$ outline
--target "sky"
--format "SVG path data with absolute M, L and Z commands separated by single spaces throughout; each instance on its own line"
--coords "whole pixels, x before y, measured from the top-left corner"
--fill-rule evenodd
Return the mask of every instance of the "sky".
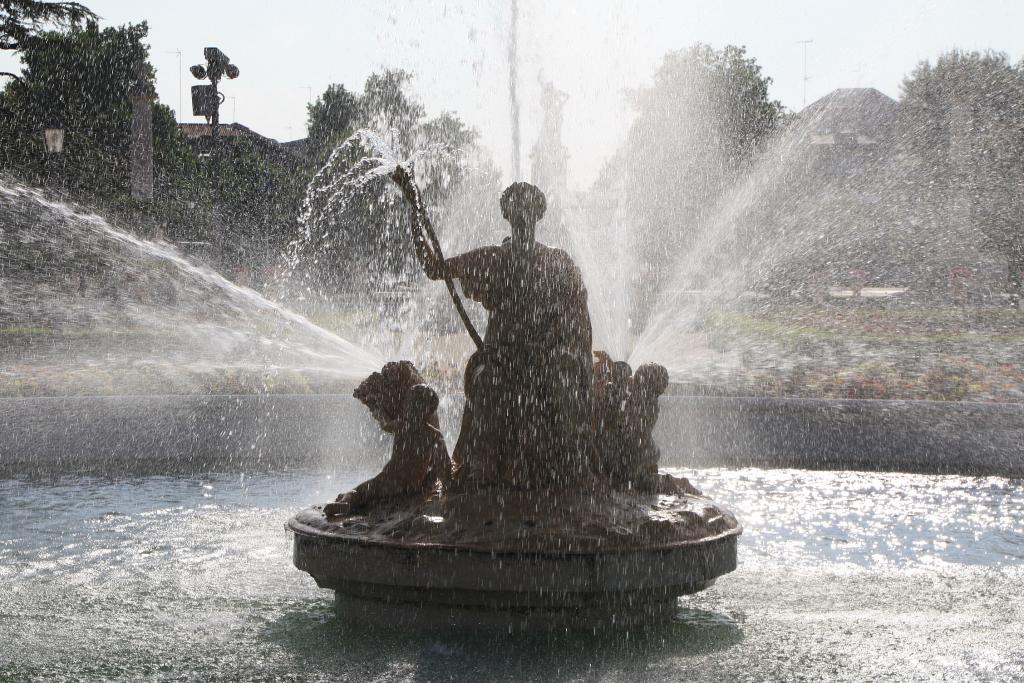
M 519 82 L 525 160 L 540 125 L 539 83 L 546 79 L 568 94 L 563 127 L 572 185 L 581 189 L 593 181 L 604 162 L 621 143 L 631 119 L 626 92 L 649 81 L 665 54 L 702 41 L 716 47 L 744 45 L 772 80 L 770 95 L 797 112 L 812 101 L 839 87 L 874 87 L 897 99 L 902 78 L 921 60 L 932 59 L 949 48 L 1001 50 L 1017 62 L 1024 54 L 1024 0 L 860 0 L 856 2 L 821 0 L 731 0 L 727 2 L 673 0 L 519 0 Z M 188 66 L 202 61 L 202 48 L 219 46 L 242 71 L 238 80 L 223 82 L 222 121 L 239 121 L 260 133 L 281 141 L 305 137 L 306 104 L 335 81 L 359 92 L 368 74 L 386 67 L 400 67 L 415 73 L 413 88 L 431 116 L 452 109 L 477 130 L 507 178 L 511 176 L 510 109 L 508 93 L 508 43 L 512 0 L 292 0 L 282 3 L 229 0 L 83 0 L 108 26 L 147 20 L 159 99 L 177 111 L 183 105 L 180 121 L 199 121 L 190 115 Z M 17 67 L 13 57 L 2 55 L 0 71 Z M 803 43 L 807 39 L 807 64 L 805 80 Z

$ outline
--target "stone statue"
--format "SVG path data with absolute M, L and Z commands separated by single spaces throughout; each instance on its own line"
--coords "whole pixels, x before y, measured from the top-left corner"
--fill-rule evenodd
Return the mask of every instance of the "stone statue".
M 353 395 L 366 405 L 383 430 L 394 435 L 391 458 L 379 474 L 339 497 L 323 509 L 326 515 L 338 515 L 398 499 L 429 497 L 449 481 L 451 463 L 443 437 L 439 429 L 437 416 L 438 398 L 436 393 L 424 383 L 412 363 L 403 361 L 385 365 L 381 372 L 373 373 L 357 387 Z
M 653 363 L 640 365 L 628 380 L 628 390 L 623 406 L 622 433 L 620 443 L 623 459 L 622 473 L 627 485 L 642 491 L 656 489 L 660 451 L 653 437 L 653 431 L 660 413 L 658 401 L 668 386 L 668 373 L 664 367 Z
M 652 363 L 643 364 L 634 373 L 626 362 L 612 360 L 606 352 L 597 352 L 594 366 L 593 411 L 594 449 L 597 470 L 614 489 L 653 493 L 702 495 L 684 478 L 658 474 L 660 452 L 653 435 L 659 415 L 659 399 L 668 386 L 668 372 L 663 366 Z
M 435 397 L 410 362 L 390 363 L 363 382 L 355 393 L 386 431 L 395 435 L 394 454 L 381 474 L 339 498 L 332 510 L 342 511 L 393 498 L 430 493 L 442 482 L 449 494 L 475 494 L 494 489 L 525 492 L 587 488 L 601 479 L 612 489 L 642 493 L 697 492 L 686 480 L 658 475 L 659 450 L 652 435 L 659 415 L 658 400 L 668 385 L 668 372 L 661 365 L 645 364 L 633 372 L 629 364 L 599 352 L 594 363 L 587 293 L 579 270 L 566 252 L 537 243 L 534 233 L 547 208 L 544 194 L 530 183 L 513 183 L 501 195 L 500 207 L 512 230 L 501 246 L 482 247 L 444 260 L 411 175 L 401 167 L 392 176 L 412 204 L 413 240 L 417 255 L 430 279 L 459 279 L 464 294 L 488 310 L 487 334 L 480 340 L 467 320 L 467 327 L 479 344 L 464 370 L 465 402 L 459 438 L 450 462 L 439 431 Z
M 400 361 L 386 363 L 381 370 L 370 375 L 356 388 L 353 395 L 369 409 L 371 414 L 385 432 L 395 433 L 395 424 L 401 414 L 403 402 L 408 392 L 413 386 L 426 383 L 411 361 Z M 430 424 L 435 428 L 440 428 L 436 413 L 430 417 Z
M 500 207 L 512 231 L 502 245 L 479 248 L 444 260 L 421 239 L 414 242 L 426 275 L 435 280 L 446 276 L 459 280 L 464 293 L 488 310 L 488 322 L 483 344 L 468 362 L 464 377 L 466 401 L 459 438 L 453 456 L 455 466 L 453 489 L 462 491 L 493 487 L 532 490 L 576 486 L 591 473 L 590 394 L 592 379 L 591 330 L 586 291 L 580 271 L 566 252 L 535 241 L 536 226 L 546 211 L 546 197 L 536 186 L 520 182 L 510 185 L 501 196 Z M 413 207 L 414 236 L 423 232 L 415 227 L 424 217 Z M 399 173 L 393 176 L 399 185 L 412 179 Z
M 512 233 L 504 242 L 445 259 L 420 194 L 407 169 L 400 166 L 391 175 L 413 207 L 412 236 L 417 255 L 430 279 L 443 279 L 456 309 L 477 349 L 465 369 L 465 401 L 460 434 L 451 462 L 437 425 L 437 398 L 410 362 L 390 363 L 364 381 L 355 392 L 384 430 L 395 435 L 392 457 L 380 474 L 330 503 L 297 513 L 288 524 L 295 537 L 295 565 L 313 575 L 319 586 L 335 590 L 338 615 L 382 623 L 462 623 L 477 628 L 507 622 L 528 630 L 541 623 L 558 629 L 605 624 L 636 626 L 674 618 L 678 596 L 702 590 L 736 566 L 736 538 L 742 531 L 732 513 L 700 494 L 687 480 L 658 474 L 659 450 L 652 436 L 669 379 L 665 367 L 648 363 L 633 371 L 628 364 L 599 353 L 595 364 L 586 292 L 579 269 L 565 252 L 536 242 L 534 232 L 546 209 L 545 195 L 531 184 L 515 183 L 503 192 L 500 205 Z M 478 334 L 453 280 L 458 279 L 465 295 L 480 303 L 489 314 L 485 336 Z
M 624 480 L 623 463 L 624 404 L 632 371 L 628 363 L 612 360 L 608 354 L 599 350 L 594 354 L 597 359 L 593 367 L 592 406 L 592 422 L 594 457 L 594 468 L 606 481 Z

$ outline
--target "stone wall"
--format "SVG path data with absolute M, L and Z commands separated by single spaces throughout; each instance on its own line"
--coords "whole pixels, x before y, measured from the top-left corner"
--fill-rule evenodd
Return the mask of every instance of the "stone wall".
M 386 459 L 390 447 L 361 405 L 347 395 L 314 396 L 149 396 L 0 399 L 0 477 L 87 474 L 114 476 L 175 473 L 249 472 L 295 468 L 318 471 L 373 471 Z M 912 401 L 679 397 L 664 397 L 656 436 L 662 450 L 662 466 L 790 467 L 813 469 L 846 469 L 1024 477 L 1024 405 Z M 442 425 L 450 431 L 456 428 L 460 405 L 455 398 L 442 406 Z

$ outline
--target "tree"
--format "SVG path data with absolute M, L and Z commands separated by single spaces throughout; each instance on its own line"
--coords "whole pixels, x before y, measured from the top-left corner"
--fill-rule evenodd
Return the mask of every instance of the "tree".
M 359 122 L 360 110 L 360 97 L 348 90 L 341 84 L 332 84 L 317 98 L 316 102 L 308 106 L 308 137 L 307 146 L 316 165 L 322 165 L 332 150 L 339 144 L 352 134 Z
M 419 145 L 440 144 L 452 149 L 469 149 L 476 145 L 479 136 L 476 130 L 466 125 L 455 112 L 445 111 L 433 119 L 428 120 L 419 125 L 414 130 Z
M 648 123 L 666 123 L 671 126 L 710 126 L 715 134 L 706 136 L 704 142 L 714 145 L 725 166 L 734 168 L 748 160 L 779 122 L 782 112 L 781 103 L 768 98 L 768 88 L 772 79 L 761 74 L 761 68 L 754 58 L 747 56 L 745 47 L 727 46 L 719 51 L 706 44 L 697 44 L 687 49 L 668 53 L 656 74 L 653 85 L 635 93 L 635 103 L 641 119 Z M 689 121 L 679 118 L 686 115 L 696 117 Z
M 67 29 L 83 21 L 96 19 L 96 15 L 84 6 L 76 2 L 44 2 L 37 0 L 6 0 L 0 4 L 0 50 L 17 51 L 25 48 L 47 27 Z M 0 71 L 0 75 L 20 78 L 15 74 Z
M 412 74 L 403 70 L 387 69 L 382 72 L 371 74 L 366 81 L 360 104 L 360 125 L 373 129 L 384 135 L 393 150 L 402 157 L 410 155 L 413 150 L 414 131 L 425 114 L 424 105 L 405 91 L 412 78 Z
M 20 52 L 23 69 L 20 80 L 10 82 L 0 95 L 1 123 L 4 144 L 0 149 L 0 168 L 32 184 L 48 186 L 124 222 L 129 228 L 146 233 L 158 224 L 167 232 L 189 239 L 204 239 L 215 224 L 201 220 L 202 208 L 210 205 L 208 171 L 181 133 L 170 109 L 157 101 L 152 107 L 154 144 L 154 202 L 140 203 L 130 199 L 129 162 L 131 111 L 130 93 L 140 86 L 154 98 L 154 72 L 148 61 L 149 48 L 144 42 L 149 29 L 145 23 L 102 29 L 92 20 L 83 27 L 73 26 L 68 30 L 40 32 L 24 43 Z M 58 155 L 45 155 L 40 132 L 44 126 L 57 124 L 65 129 L 65 151 Z
M 963 238 L 948 227 L 950 223 L 963 223 L 964 233 L 974 232 L 1007 260 L 1008 285 L 1013 305 L 1018 305 L 1024 278 L 1024 64 L 1013 65 L 1002 52 L 965 52 L 954 50 L 941 55 L 934 63 L 922 62 L 902 84 L 900 131 L 902 145 L 918 162 L 921 211 L 939 234 L 931 236 L 935 240 Z
M 138 83 L 136 64 L 143 62 L 143 87 L 153 89 L 154 72 L 146 62 L 148 50 L 142 41 L 149 30 L 145 23 L 101 30 L 94 21 L 82 28 L 72 27 L 68 32 L 49 32 L 37 35 L 21 46 L 22 78 L 9 84 L 2 96 L 13 140 L 4 150 L 4 165 L 18 169 L 32 180 L 56 182 L 74 195 L 109 196 L 127 187 L 129 136 L 131 113 L 130 93 Z M 44 127 L 57 124 L 65 129 L 65 152 L 57 159 L 44 158 L 38 132 Z
M 398 158 L 408 158 L 417 150 L 429 152 L 417 156 L 416 175 L 431 208 L 447 206 L 466 180 L 465 157 L 476 148 L 477 133 L 450 111 L 426 121 L 424 107 L 407 89 L 412 76 L 405 71 L 388 70 L 369 76 L 360 97 L 354 97 L 343 85 L 333 84 L 310 108 L 310 159 L 320 168 L 322 162 L 354 127 L 371 129 L 384 139 Z M 352 188 L 346 189 L 344 202 L 337 202 L 337 192 L 313 192 L 305 203 L 306 237 L 295 245 L 306 264 L 314 264 L 317 287 L 325 294 L 369 284 L 369 289 L 382 289 L 413 276 L 417 268 L 408 241 L 408 211 L 401 198 L 384 179 L 348 196 Z M 333 186 L 370 151 L 352 142 L 334 154 L 329 166 L 321 170 L 312 182 L 320 188 Z
M 280 254 L 294 235 L 296 221 L 309 177 L 303 166 L 304 162 L 283 149 L 273 141 L 253 135 L 244 135 L 233 138 L 222 149 L 220 192 L 221 225 L 215 228 L 228 232 L 224 239 L 228 261 L 251 263 L 272 254 Z
M 439 153 L 425 155 L 418 170 L 423 186 L 424 193 L 428 200 L 438 203 L 444 203 L 465 179 L 466 172 L 465 163 L 467 155 L 475 151 L 479 135 L 476 130 L 466 125 L 454 112 L 446 111 L 434 118 L 421 123 L 414 128 L 412 136 L 418 149 L 434 151 Z
M 623 151 L 616 159 L 622 168 L 612 175 L 622 176 L 625 214 L 635 221 L 639 243 L 634 246 L 644 268 L 650 268 L 655 279 L 676 261 L 717 201 L 774 131 L 783 113 L 780 103 L 768 98 L 770 80 L 743 47 L 728 46 L 720 50 L 699 44 L 667 54 L 651 85 L 632 94 L 637 116 L 629 131 Z M 598 192 L 610 191 L 609 187 L 597 187 Z
M 306 184 L 312 174 L 304 159 L 258 135 L 248 134 L 222 139 L 221 192 L 215 199 L 211 191 L 211 160 L 200 156 L 182 133 L 169 107 L 153 102 L 154 201 L 138 203 L 129 196 L 131 96 L 140 87 L 154 99 L 154 72 L 148 60 L 146 23 L 103 29 L 90 20 L 85 26 L 39 33 L 22 45 L 23 77 L 8 84 L 0 96 L 4 145 L 0 147 L 0 168 L 31 183 L 57 189 L 143 234 L 155 232 L 174 241 L 218 243 L 226 248 L 215 256 L 227 264 L 242 258 L 259 258 L 282 250 L 291 238 Z M 56 123 L 65 129 L 65 151 L 58 155 L 44 155 L 41 128 Z

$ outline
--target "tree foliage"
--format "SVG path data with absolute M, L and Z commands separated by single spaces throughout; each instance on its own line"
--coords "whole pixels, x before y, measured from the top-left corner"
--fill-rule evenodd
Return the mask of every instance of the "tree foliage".
M 768 89 L 772 79 L 762 75 L 761 68 L 754 58 L 747 56 L 745 48 L 729 45 L 719 51 L 706 44 L 697 44 L 689 48 L 668 53 L 655 75 L 653 85 L 635 92 L 634 100 L 641 124 L 654 127 L 711 128 L 700 141 L 721 157 L 723 165 L 734 168 L 748 160 L 761 142 L 772 133 L 779 121 L 782 111 L 781 104 L 769 98 Z M 678 134 L 669 137 L 678 139 Z
M 83 26 L 72 25 L 67 31 L 43 31 L 22 45 L 23 72 L 19 80 L 10 82 L 0 96 L 4 144 L 0 152 L 0 167 L 29 182 L 50 187 L 122 221 L 128 228 L 147 233 L 158 228 L 165 238 L 180 242 L 203 242 L 224 246 L 216 258 L 228 262 L 263 252 L 260 257 L 282 251 L 291 237 L 306 182 L 312 173 L 301 160 L 271 141 L 252 134 L 222 139 L 219 196 L 212 191 L 211 157 L 201 157 L 181 132 L 170 108 L 154 100 L 154 68 L 148 63 L 147 24 L 102 28 L 90 20 Z M 153 99 L 154 201 L 148 204 L 130 199 L 130 134 L 132 114 L 131 94 L 142 91 Z M 64 152 L 48 156 L 44 151 L 41 129 L 56 124 L 65 130 Z
M 694 229 L 703 221 L 720 196 L 780 124 L 782 105 L 767 95 L 771 80 L 743 47 L 728 46 L 720 50 L 699 44 L 667 54 L 651 85 L 636 91 L 633 98 L 637 116 L 629 131 L 623 153 L 618 156 L 629 215 L 635 217 L 641 244 L 635 246 L 642 260 L 657 271 L 673 261 L 686 246 Z
M 4 0 L 0 5 L 0 50 L 22 50 L 46 28 L 68 29 L 86 20 L 96 20 L 96 15 L 82 4 L 75 2 L 49 2 L 37 0 Z
M 100 29 L 94 21 L 82 28 L 75 26 L 65 32 L 48 32 L 36 36 L 21 47 L 22 78 L 10 83 L 3 93 L 2 100 L 13 144 L 5 146 L 5 165 L 21 170 L 22 174 L 42 180 L 56 180 L 72 194 L 107 196 L 128 185 L 129 134 L 132 109 L 129 95 L 137 85 L 152 90 L 154 73 L 146 61 L 148 49 L 142 42 L 148 31 L 146 24 Z M 44 158 L 40 132 L 44 127 L 57 125 L 65 129 L 65 152 L 56 160 Z M 142 63 L 142 83 L 138 77 L 136 65 Z
M 1019 296 L 1024 274 L 1024 63 L 1013 65 L 1005 54 L 997 52 L 966 52 L 955 50 L 942 54 L 934 63 L 922 62 L 902 84 L 900 131 L 903 148 L 919 160 L 920 198 L 934 207 L 940 207 L 938 222 L 966 221 L 983 234 L 987 243 L 1007 259 L 1010 291 Z
M 360 110 L 360 99 L 358 95 L 350 91 L 342 84 L 331 84 L 324 93 L 317 98 L 316 102 L 308 106 L 308 134 L 307 147 L 310 151 L 315 163 L 322 164 L 333 149 L 351 135 L 355 128 L 359 124 Z
M 179 130 L 171 109 L 154 100 L 154 71 L 148 60 L 149 48 L 144 42 L 149 29 L 145 23 L 103 28 L 91 20 L 83 26 L 72 25 L 69 30 L 41 32 L 25 43 L 20 52 L 23 68 L 20 80 L 10 82 L 0 96 L 5 144 L 0 151 L 0 167 L 28 182 L 49 187 L 123 221 L 137 230 L 148 232 L 153 224 L 162 224 L 168 233 L 184 232 L 189 239 L 207 231 L 195 208 L 209 202 L 207 171 Z M 143 205 L 130 199 L 130 136 L 133 92 L 142 92 L 152 97 L 155 202 Z M 64 151 L 59 154 L 45 154 L 41 129 L 57 125 L 65 131 Z
M 227 232 L 220 238 L 231 261 L 255 263 L 270 254 L 280 254 L 293 238 L 301 203 L 310 176 L 304 160 L 297 158 L 272 141 L 254 136 L 237 136 L 222 148 L 219 206 L 222 223 L 217 229 Z
M 363 126 L 376 130 L 384 134 L 393 150 L 401 156 L 408 156 L 413 150 L 416 129 L 425 115 L 425 110 L 422 104 L 407 91 L 413 75 L 405 70 L 387 69 L 381 72 L 371 74 L 366 81 L 360 104 L 360 121 Z
M 438 208 L 448 203 L 465 181 L 465 157 L 476 148 L 477 133 L 450 111 L 431 119 L 426 119 L 424 106 L 408 90 L 412 75 L 402 70 L 386 70 L 368 77 L 361 94 L 355 96 L 341 84 L 331 85 L 309 109 L 310 159 L 314 161 L 327 159 L 338 145 L 358 128 L 375 130 L 399 158 L 409 158 L 415 151 L 429 150 L 417 162 L 416 175 L 429 205 Z M 399 196 L 383 178 L 346 204 L 343 216 L 335 215 L 338 209 L 333 202 L 308 206 L 310 243 L 298 245 L 304 250 L 312 251 L 305 260 L 318 265 L 316 276 L 322 289 L 326 291 L 349 288 L 356 282 L 370 283 L 373 287 L 384 286 L 410 276 L 415 269 L 408 241 L 407 209 Z M 336 154 L 314 182 L 330 183 L 346 174 L 369 150 L 351 144 L 345 148 L 345 154 Z

